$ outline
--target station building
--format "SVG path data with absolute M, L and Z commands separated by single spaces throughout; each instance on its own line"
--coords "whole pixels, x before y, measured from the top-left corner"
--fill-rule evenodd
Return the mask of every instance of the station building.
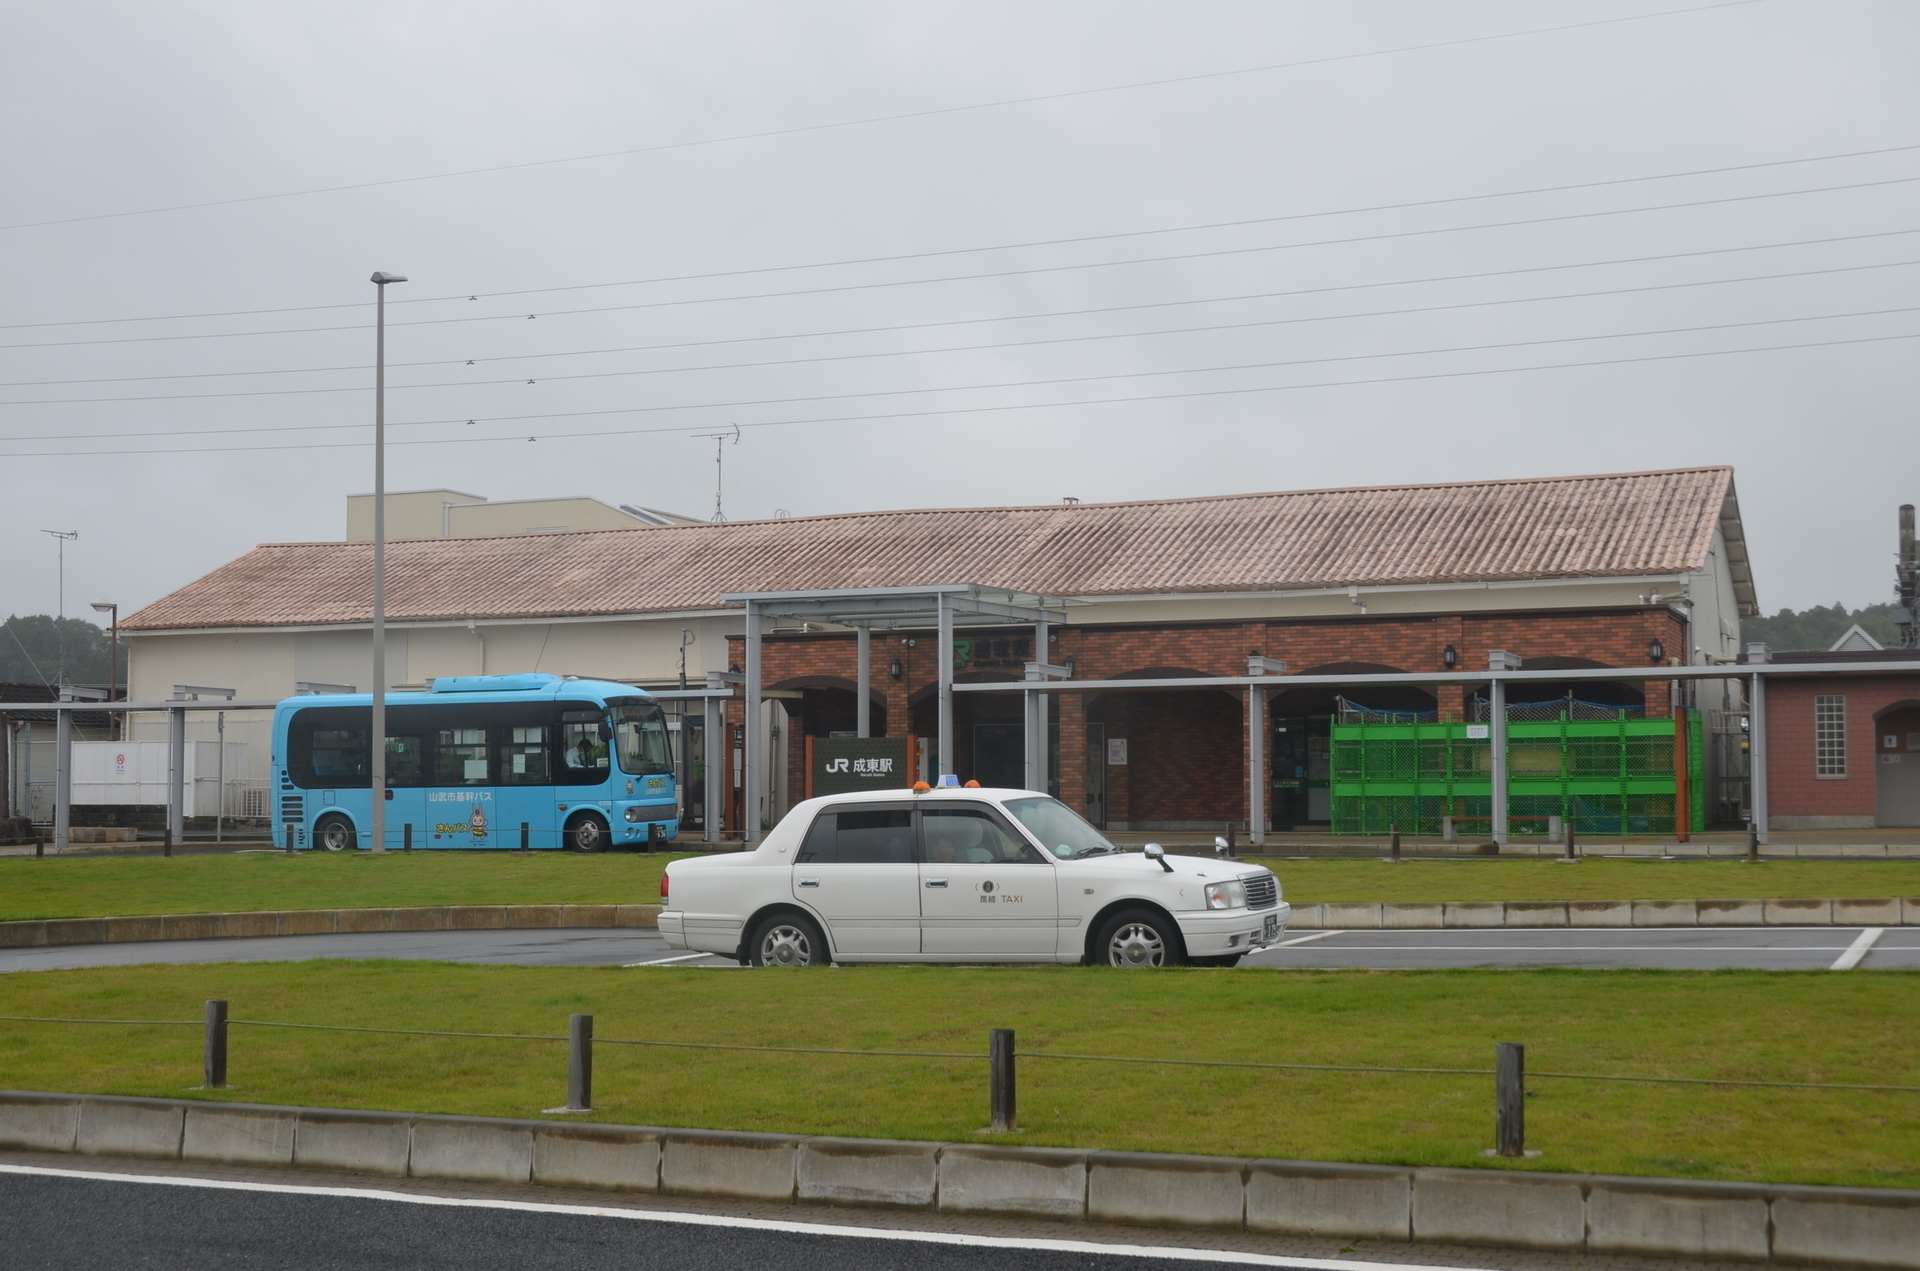
M 448 491 L 423 492 L 408 515 L 424 525 L 388 545 L 388 687 L 423 687 L 439 676 L 552 670 L 664 689 L 742 667 L 744 611 L 723 598 L 737 593 L 951 585 L 1034 599 L 1059 613 L 1041 650 L 1027 624 L 963 628 L 953 645 L 956 682 L 1019 681 L 1026 663 L 1049 663 L 1113 689 L 1060 695 L 1049 733 L 1049 785 L 1107 828 L 1199 828 L 1246 822 L 1245 692 L 1129 690 L 1128 681 L 1244 674 L 1251 654 L 1286 663 L 1287 674 L 1451 673 L 1485 666 L 1491 649 L 1518 654 L 1528 669 L 1618 668 L 1618 678 L 1529 686 L 1543 707 L 1663 720 L 1677 700 L 1669 685 L 1635 677 L 1639 667 L 1734 662 L 1741 618 L 1758 612 L 1731 468 L 1711 467 L 1639 473 L 1306 491 L 1115 503 L 894 511 L 723 523 L 678 523 L 489 534 L 456 525 Z M 164 700 L 174 684 L 225 685 L 247 699 L 370 685 L 371 544 L 349 542 L 265 544 L 124 619 L 133 700 Z M 774 619 L 761 626 L 765 789 L 752 794 L 763 818 L 775 818 L 805 791 L 804 741 L 855 731 L 855 632 L 846 626 Z M 1271 827 L 1326 826 L 1330 817 L 1329 739 L 1338 718 L 1467 720 L 1486 707 L 1475 686 L 1286 689 L 1283 676 L 1270 692 Z M 937 737 L 937 669 L 928 630 L 874 630 L 868 711 L 874 736 Z M 1019 693 L 956 694 L 950 755 L 931 760 L 966 779 L 1016 784 L 1025 760 Z M 228 719 L 228 740 L 251 737 L 255 781 L 266 777 L 266 721 Z M 1714 681 L 1691 688 L 1690 705 L 1711 711 L 1732 705 Z M 163 736 L 163 722 L 135 718 L 132 736 Z M 737 700 L 730 716 L 736 743 L 748 723 Z M 728 811 L 734 829 L 747 817 L 744 792 Z

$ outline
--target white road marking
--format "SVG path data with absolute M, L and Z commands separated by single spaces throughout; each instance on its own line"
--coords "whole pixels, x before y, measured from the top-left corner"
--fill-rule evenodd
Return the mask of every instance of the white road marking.
M 1042 1250 L 1124 1257 L 1306 1269 L 1310 1271 L 1470 1271 L 1413 1264 L 1277 1256 L 1234 1251 L 1032 1238 L 1014 1238 L 769 1220 L 669 1211 L 636 1210 L 496 1199 L 444 1197 L 370 1189 L 263 1183 L 160 1175 L 126 1174 L 0 1164 L 0 1173 L 219 1190 L 332 1197 L 446 1207 L 487 1209 L 626 1219 L 636 1221 L 969 1247 Z
M 1834 971 L 1844 971 L 1854 969 L 1862 960 L 1884 933 L 1885 928 L 1877 927 L 1869 927 L 1862 930 L 1860 934 L 1832 965 L 1830 969 Z
M 1728 952 L 1802 953 L 1807 952 L 1820 953 L 1836 951 L 1840 946 L 1728 946 L 1713 944 L 1675 946 L 1631 945 L 1572 946 L 1517 944 L 1483 946 L 1461 945 L 1409 945 L 1393 944 L 1371 945 L 1350 944 L 1337 947 L 1336 952 L 1359 951 L 1381 952 L 1408 951 L 1485 951 L 1515 953 L 1582 951 L 1619 953 L 1662 952 L 1715 953 Z
M 1341 930 L 1327 930 L 1275 943 L 1252 951 L 1258 953 L 1307 943 L 1334 935 L 1342 934 Z
M 715 956 L 704 952 L 695 952 L 687 954 L 648 961 L 626 964 L 622 964 L 623 968 L 665 965 L 693 960 L 711 956 Z

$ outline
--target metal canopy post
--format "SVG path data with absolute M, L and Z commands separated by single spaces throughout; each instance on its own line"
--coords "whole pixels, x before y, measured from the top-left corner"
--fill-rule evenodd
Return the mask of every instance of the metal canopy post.
M 1248 683 L 1248 817 L 1249 838 L 1255 845 L 1264 843 L 1267 799 L 1265 710 L 1266 706 L 1266 687 L 1256 683 Z M 1257 654 L 1250 654 L 1248 662 L 1249 677 L 1285 675 L 1287 663 Z
M 1050 793 L 1051 778 L 1049 712 L 1050 700 L 1045 694 L 1029 692 L 1031 727 L 1028 751 L 1028 789 L 1044 793 Z M 1044 665 L 1049 664 L 1050 631 L 1049 624 L 1044 616 L 1034 623 L 1035 639 L 1034 662 Z
M 172 842 L 182 842 L 184 831 L 185 709 L 177 707 L 168 709 L 168 777 L 166 823 Z M 176 697 L 182 696 L 176 688 Z
M 935 772 L 935 785 L 941 776 L 953 771 L 953 654 L 954 634 L 953 613 L 946 593 L 936 593 L 937 654 L 938 660 L 938 760 Z
M 56 716 L 56 769 L 54 823 L 54 844 L 56 851 L 64 853 L 69 845 L 72 783 L 72 758 L 71 711 L 57 711 Z M 61 685 L 60 700 L 69 700 L 66 686 Z
M 871 737 L 871 713 L 870 690 L 871 668 L 871 633 L 869 625 L 861 624 L 856 629 L 857 652 L 856 659 L 856 736 L 863 739 Z
M 748 842 L 757 842 L 760 837 L 760 786 L 764 764 L 761 743 L 760 719 L 761 709 L 761 648 L 760 615 L 753 600 L 747 600 L 745 612 L 745 679 L 742 822 L 743 839 Z
M 1749 712 L 1749 761 L 1750 809 L 1756 841 L 1761 845 L 1770 842 L 1767 777 L 1767 746 L 1764 677 L 1757 670 L 1751 677 Z
M 1265 799 L 1264 782 L 1265 773 L 1264 738 L 1264 720 L 1265 690 L 1257 685 L 1250 684 L 1247 689 L 1248 736 L 1247 743 L 1248 767 L 1248 830 L 1250 842 L 1257 844 L 1264 844 Z

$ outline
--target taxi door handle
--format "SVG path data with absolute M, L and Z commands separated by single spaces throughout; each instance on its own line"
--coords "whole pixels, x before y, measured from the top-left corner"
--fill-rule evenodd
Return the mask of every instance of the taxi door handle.
M 819 878 L 802 878 L 796 881 L 799 887 L 813 887 L 817 888 L 820 884 Z
M 929 888 L 946 888 L 949 884 L 948 878 L 928 878 L 925 885 Z

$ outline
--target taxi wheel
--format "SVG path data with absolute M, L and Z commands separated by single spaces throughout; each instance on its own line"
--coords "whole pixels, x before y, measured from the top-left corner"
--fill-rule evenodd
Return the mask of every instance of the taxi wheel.
M 577 852 L 590 853 L 601 851 L 609 844 L 611 836 L 606 822 L 597 815 L 589 813 L 578 816 L 568 826 L 566 832 L 566 845 Z
M 1180 965 L 1186 961 L 1184 946 L 1177 928 L 1161 914 L 1143 909 L 1122 911 L 1112 916 L 1101 929 L 1095 943 L 1094 962 L 1098 965 L 1132 968 L 1156 968 Z
M 316 845 L 330 852 L 337 852 L 357 849 L 357 835 L 352 824 L 345 817 L 334 815 L 322 818 L 315 828 L 314 837 Z
M 819 928 L 807 918 L 792 913 L 773 917 L 758 925 L 749 944 L 749 961 L 755 967 L 802 967 L 827 965 L 830 959 L 825 939 Z

